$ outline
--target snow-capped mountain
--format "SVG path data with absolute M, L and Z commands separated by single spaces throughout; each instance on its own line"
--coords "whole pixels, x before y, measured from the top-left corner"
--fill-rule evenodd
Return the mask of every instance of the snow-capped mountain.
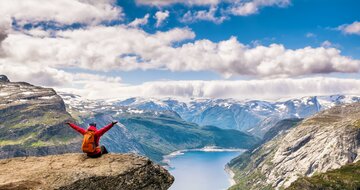
M 103 100 L 99 101 L 85 100 L 78 96 L 66 94 L 63 93 L 62 96 L 65 102 L 71 106 L 78 107 L 83 107 L 84 109 L 107 110 L 131 112 L 144 112 L 148 111 L 157 112 L 170 111 L 175 112 L 187 121 L 193 122 L 202 125 L 211 125 L 226 129 L 236 129 L 242 131 L 248 132 L 257 136 L 261 136 L 277 122 L 283 119 L 292 118 L 306 118 L 322 110 L 341 104 L 347 103 L 360 102 L 360 96 L 348 95 L 313 96 L 274 102 L 257 100 L 244 101 L 240 101 L 232 99 L 199 99 L 179 100 L 171 98 L 162 99 L 150 98 L 131 98 L 124 100 Z

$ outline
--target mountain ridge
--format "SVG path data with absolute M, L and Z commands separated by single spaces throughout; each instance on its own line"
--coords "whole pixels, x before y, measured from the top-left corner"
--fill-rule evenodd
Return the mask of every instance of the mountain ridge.
M 131 98 L 123 100 L 87 100 L 78 96 L 65 93 L 60 93 L 67 104 L 72 105 L 86 104 L 99 106 L 107 109 L 111 109 L 112 105 L 123 106 L 138 112 L 151 111 L 171 111 L 175 112 L 186 121 L 193 122 L 202 125 L 211 125 L 226 129 L 236 129 L 256 136 L 261 137 L 274 125 L 279 121 L 284 119 L 299 118 L 306 118 L 325 109 L 327 109 L 339 104 L 360 102 L 360 96 L 352 95 L 313 96 L 298 98 L 276 102 L 271 102 L 258 100 L 240 101 L 232 99 L 191 99 L 161 98 Z

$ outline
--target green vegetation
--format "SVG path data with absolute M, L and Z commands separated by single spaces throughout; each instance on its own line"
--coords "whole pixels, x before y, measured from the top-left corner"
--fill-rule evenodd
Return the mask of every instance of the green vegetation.
M 237 184 L 231 187 L 230 190 L 236 190 L 253 189 L 266 190 L 273 189 L 270 185 L 266 183 L 266 177 L 262 173 L 257 167 L 261 164 L 266 164 L 271 171 L 272 166 L 271 159 L 273 156 L 274 150 L 276 146 L 272 145 L 272 146 L 258 148 L 252 152 L 248 151 L 239 156 L 231 161 L 228 165 L 232 170 L 235 174 L 234 179 Z
M 36 141 L 38 142 L 34 142 L 29 146 L 36 147 L 40 147 L 47 146 L 50 144 L 48 142 L 40 141 Z
M 311 177 L 302 177 L 297 180 L 291 184 L 292 185 L 286 189 L 289 190 L 296 190 L 300 189 L 309 190 L 318 189 L 318 190 L 322 189 L 333 190 L 349 190 L 360 189 L 360 161 L 356 162 L 358 163 L 349 164 L 342 167 L 338 169 L 332 170 L 325 173 L 318 174 Z
M 67 141 L 75 136 L 67 130 L 64 130 L 62 126 L 66 120 L 71 120 L 71 116 L 65 112 L 65 113 L 50 111 L 42 114 L 36 114 L 36 116 L 26 115 L 18 115 L 8 119 L 3 125 L 1 132 L 0 143 L 1 146 L 8 145 L 13 145 L 20 144 L 26 146 L 33 146 L 34 141 L 43 140 L 44 142 L 50 140 L 50 139 L 58 141 Z M 48 143 L 40 143 L 43 144 L 50 144 Z
M 237 180 L 237 184 L 236 185 L 229 188 L 229 190 L 242 190 L 249 189 L 249 186 L 252 186 L 252 188 L 260 190 L 270 190 L 274 189 L 270 186 L 272 185 L 267 185 L 261 182 L 266 180 L 266 176 L 262 175 L 260 171 L 256 170 L 255 170 L 248 175 L 247 176 L 243 175 L 241 179 L 240 175 Z
M 42 115 L 26 119 L 26 121 L 18 123 L 14 125 L 12 125 L 9 127 L 13 129 L 20 128 L 29 127 L 38 125 L 47 126 L 57 124 L 60 122 L 58 121 L 63 121 L 67 119 L 69 119 L 69 115 L 64 113 L 52 112 L 47 112 Z

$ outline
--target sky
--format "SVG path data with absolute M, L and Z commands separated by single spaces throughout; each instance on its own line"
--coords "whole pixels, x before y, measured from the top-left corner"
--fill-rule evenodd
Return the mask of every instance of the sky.
M 292 98 L 302 96 L 342 94 L 360 95 L 360 1 L 354 0 L 168 0 L 61 0 L 54 1 L 41 0 L 0 0 L 0 74 L 5 74 L 13 81 L 25 81 L 33 84 L 54 88 L 58 91 L 74 93 L 90 99 L 98 99 L 138 97 L 220 98 L 275 100 L 282 98 Z

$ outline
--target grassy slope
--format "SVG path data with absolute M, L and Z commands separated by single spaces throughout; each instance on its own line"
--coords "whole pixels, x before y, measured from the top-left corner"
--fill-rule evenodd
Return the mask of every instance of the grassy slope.
M 291 184 L 292 185 L 286 189 L 291 190 L 296 190 L 300 189 L 307 190 L 325 189 L 330 190 L 349 190 L 360 189 L 360 161 L 356 162 L 358 163 L 349 164 L 342 167 L 338 169 L 332 170 L 325 173 L 318 174 L 311 177 L 302 177 L 297 180 Z
M 25 147 L 38 146 L 42 146 L 57 145 L 68 142 L 68 140 L 77 137 L 68 128 L 64 126 L 65 121 L 73 120 L 69 114 L 65 111 L 60 110 L 43 108 L 36 105 L 27 105 L 27 106 L 14 110 L 11 114 L 11 116 L 7 116 L 2 124 L 0 135 L 0 146 L 11 145 L 20 145 Z

